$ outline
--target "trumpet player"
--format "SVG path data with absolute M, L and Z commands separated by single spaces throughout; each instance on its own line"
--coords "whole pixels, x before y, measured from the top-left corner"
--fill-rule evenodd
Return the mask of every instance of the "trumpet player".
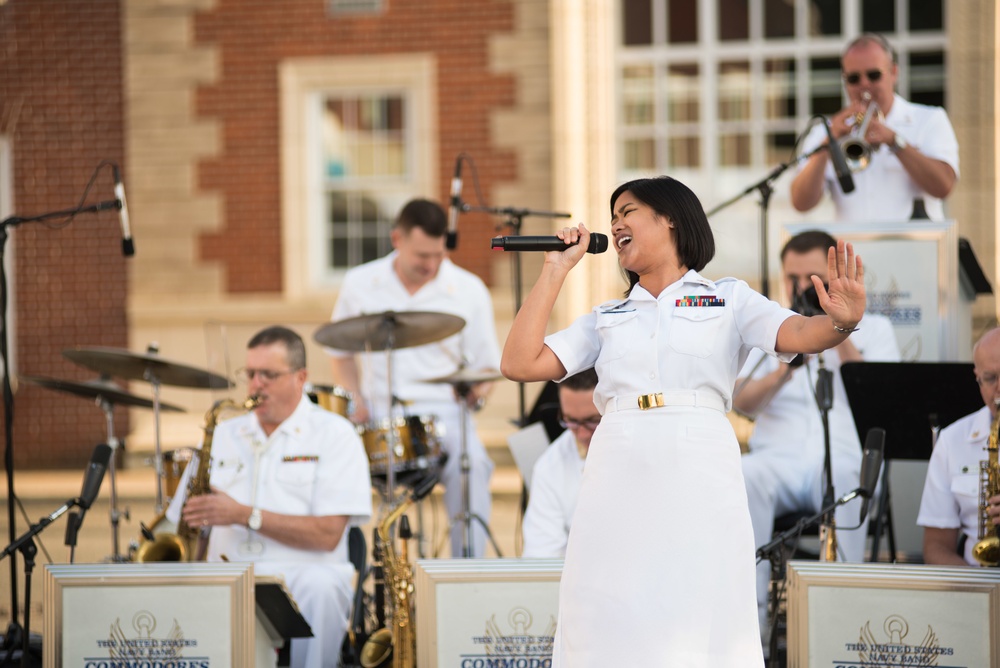
M 802 164 L 791 185 L 791 201 L 796 210 L 806 212 L 821 204 L 825 190 L 829 190 L 837 220 L 856 222 L 900 222 L 916 217 L 944 220 L 943 200 L 952 190 L 959 174 L 958 144 L 953 129 L 944 108 L 910 102 L 894 92 L 900 72 L 896 52 L 884 36 L 867 32 L 849 43 L 841 55 L 842 79 L 848 105 L 829 118 L 831 134 L 841 147 L 848 138 L 865 157 L 855 160 L 848 158 L 854 190 L 846 193 L 837 176 L 829 149 L 815 151 L 828 143 L 828 133 L 820 124 L 814 127 L 802 144 L 803 155 L 813 154 Z
M 979 565 L 973 554 L 973 547 L 979 539 L 981 494 L 980 462 L 988 460 L 987 445 L 991 430 L 996 428 L 995 424 L 1000 398 L 1000 329 L 994 328 L 984 334 L 975 345 L 973 352 L 974 374 L 985 406 L 942 429 L 938 436 L 929 464 L 916 524 L 924 528 L 923 555 L 925 563 L 939 565 Z M 1000 513 L 1000 496 L 985 492 L 985 500 L 991 531 Z
M 210 493 L 186 498 L 188 473 L 198 467 L 188 466 L 178 494 L 172 502 L 167 518 L 175 521 L 183 505 L 183 519 L 189 526 L 210 529 L 207 561 L 253 562 L 256 574 L 281 575 L 315 637 L 291 641 L 291 665 L 300 668 L 334 668 L 338 661 L 352 601 L 354 569 L 348 558 L 346 534 L 349 523 L 364 523 L 372 513 L 368 459 L 356 430 L 347 419 L 314 405 L 303 392 L 307 374 L 303 340 L 290 329 L 275 326 L 262 330 L 249 340 L 243 372 L 249 394 L 257 399 L 254 411 L 218 423 L 211 441 Z

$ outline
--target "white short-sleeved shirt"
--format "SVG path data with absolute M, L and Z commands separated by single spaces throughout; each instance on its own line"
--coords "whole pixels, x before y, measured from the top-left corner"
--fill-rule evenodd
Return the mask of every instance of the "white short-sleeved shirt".
M 923 527 L 950 529 L 958 529 L 968 537 L 963 557 L 969 565 L 979 566 L 978 562 L 972 557 L 971 550 L 978 537 L 979 515 L 979 464 L 988 457 L 986 447 L 991 425 L 990 409 L 985 406 L 978 411 L 962 418 L 942 430 L 939 434 L 929 463 L 916 524 Z
M 855 190 L 847 195 L 840 188 L 832 162 L 828 161 L 824 175 L 840 221 L 861 222 L 903 222 L 911 217 L 914 199 L 923 198 L 929 219 L 940 221 L 944 219 L 943 200 L 930 196 L 914 182 L 890 148 L 884 145 L 873 153 L 871 162 L 866 169 L 853 175 Z M 943 108 L 912 103 L 895 94 L 891 110 L 884 123 L 927 157 L 948 163 L 959 176 L 958 143 L 952 126 Z M 806 154 L 815 149 L 827 139 L 826 129 L 819 124 L 812 129 L 802 144 L 802 153 Z
M 545 342 L 566 368 L 568 376 L 594 366 L 599 378 L 595 393 L 595 404 L 602 415 L 609 398 L 681 389 L 711 392 L 721 397 L 729 411 L 734 381 L 750 350 L 757 347 L 773 355 L 778 329 L 785 319 L 795 314 L 751 289 L 745 282 L 730 278 L 711 281 L 692 270 L 655 297 L 636 284 L 627 299 L 604 303 L 578 319 L 568 328 L 546 337 Z M 794 354 L 782 354 L 781 359 L 790 360 Z
M 499 369 L 500 355 L 495 328 L 492 302 L 488 289 L 478 277 L 446 259 L 441 263 L 437 276 L 411 296 L 392 267 L 397 254 L 395 250 L 387 256 L 351 269 L 346 273 L 332 317 L 333 321 L 387 311 L 422 311 L 452 314 L 463 318 L 466 324 L 459 333 L 430 344 L 398 349 L 393 352 L 393 382 L 395 395 L 403 400 L 454 402 L 451 386 L 440 384 L 427 384 L 421 381 L 450 374 L 463 366 L 473 369 Z M 369 409 L 376 415 L 386 412 L 388 402 L 385 352 L 357 356 L 362 395 L 369 401 Z M 328 350 L 331 355 L 345 357 L 354 354 L 346 351 Z
M 210 483 L 240 503 L 280 514 L 317 516 L 346 515 L 354 525 L 364 523 L 372 513 L 368 458 L 354 425 L 344 418 L 319 407 L 303 397 L 296 409 L 269 437 L 263 432 L 255 415 L 251 413 L 224 421 L 216 426 L 212 439 Z M 278 562 L 319 562 L 344 565 L 350 570 L 346 540 L 341 540 L 333 551 L 311 551 L 290 547 L 242 526 L 213 526 L 207 557 L 208 561 L 220 561 L 224 555 L 230 561 Z M 197 467 L 193 461 L 186 469 L 180 492 L 172 502 L 170 519 L 175 521 L 184 502 L 188 474 Z
M 814 396 L 820 361 L 819 355 L 810 355 L 803 367 L 795 370 L 790 378 L 775 394 L 755 418 L 753 432 L 748 442 L 751 452 L 779 448 L 790 448 L 802 453 L 804 444 L 809 446 L 807 452 L 822 458 L 824 437 L 821 418 Z M 836 348 L 822 352 L 823 367 L 833 372 L 833 401 L 828 415 L 831 440 L 831 452 L 843 454 L 859 463 L 862 455 L 858 433 L 840 372 L 841 361 Z M 866 314 L 858 325 L 859 330 L 851 334 L 851 341 L 867 362 L 899 362 L 900 354 L 891 322 L 884 315 Z M 742 375 L 752 373 L 756 379 L 778 369 L 778 361 L 755 350 L 749 355 Z
M 524 516 L 523 529 L 524 546 L 522 556 L 526 558 L 560 558 L 564 556 L 571 522 L 579 493 L 585 460 L 580 457 L 575 436 L 567 429 L 554 440 L 534 465 L 528 506 Z

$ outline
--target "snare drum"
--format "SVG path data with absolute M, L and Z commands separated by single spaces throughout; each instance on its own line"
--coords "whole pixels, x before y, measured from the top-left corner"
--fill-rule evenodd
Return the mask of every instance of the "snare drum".
M 441 453 L 440 444 L 433 416 L 409 416 L 394 419 L 395 446 L 394 451 L 394 471 L 402 471 L 425 469 L 439 458 Z M 372 474 L 385 474 L 387 470 L 389 431 L 389 420 L 384 419 L 357 427 L 362 439 L 370 462 Z
M 307 394 L 312 401 L 328 411 L 338 414 L 344 417 L 348 417 L 351 399 L 351 394 L 346 390 L 338 386 L 312 385 L 312 391 Z
M 168 501 L 173 498 L 177 490 L 187 465 L 191 461 L 196 450 L 188 447 L 184 447 L 163 453 L 164 494 Z

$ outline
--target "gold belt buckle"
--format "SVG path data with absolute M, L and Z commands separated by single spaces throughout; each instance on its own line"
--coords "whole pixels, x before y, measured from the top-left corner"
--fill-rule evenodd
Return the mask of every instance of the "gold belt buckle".
M 638 398 L 638 406 L 640 410 L 647 410 L 652 408 L 664 406 L 663 393 L 656 393 L 641 395 Z

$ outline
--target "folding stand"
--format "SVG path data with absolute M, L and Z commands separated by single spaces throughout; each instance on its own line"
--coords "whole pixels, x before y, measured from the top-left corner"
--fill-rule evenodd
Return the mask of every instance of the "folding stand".
M 885 452 L 870 561 L 877 561 L 882 532 L 887 531 L 891 560 L 896 561 L 895 537 L 891 520 L 891 504 L 888 473 L 891 459 L 929 460 L 938 430 L 979 409 L 984 405 L 975 381 L 972 364 L 953 362 L 929 363 L 896 363 L 852 362 L 841 365 L 841 374 L 859 435 L 863 440 L 870 427 L 880 427 L 886 430 Z

